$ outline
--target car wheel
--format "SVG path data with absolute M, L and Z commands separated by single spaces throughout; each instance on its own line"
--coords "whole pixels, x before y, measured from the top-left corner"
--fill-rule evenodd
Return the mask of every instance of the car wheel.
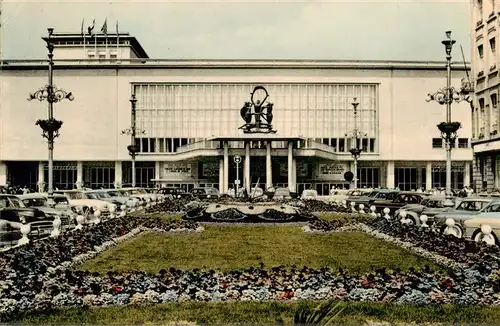
M 497 237 L 493 231 L 490 235 L 488 235 L 484 234 L 481 230 L 482 229 L 477 229 L 472 236 L 472 239 L 476 242 L 485 242 L 490 245 L 499 245 L 499 241 Z
M 463 236 L 463 231 L 461 227 L 456 224 L 450 227 L 446 226 L 448 225 L 443 225 L 440 230 L 440 235 L 445 235 L 445 232 L 448 227 L 448 229 L 447 234 L 452 235 L 458 238 L 462 238 Z
M 415 218 L 411 216 L 407 216 L 406 219 L 407 222 L 406 223 L 407 225 L 412 226 L 416 226 L 417 224 Z

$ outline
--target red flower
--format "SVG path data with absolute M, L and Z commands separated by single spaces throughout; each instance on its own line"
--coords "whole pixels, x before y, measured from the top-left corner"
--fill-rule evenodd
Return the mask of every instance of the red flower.
M 118 230 L 118 234 L 121 234 L 119 235 L 124 234 L 125 231 L 123 227 L 122 227 Z
M 113 286 L 113 291 L 117 293 L 121 293 L 123 291 L 122 287 L 116 286 L 114 288 Z
M 224 281 L 221 283 L 222 288 L 227 288 L 230 284 L 230 282 Z
M 454 286 L 454 282 L 450 279 L 443 279 L 441 282 L 441 284 L 447 288 L 450 288 Z

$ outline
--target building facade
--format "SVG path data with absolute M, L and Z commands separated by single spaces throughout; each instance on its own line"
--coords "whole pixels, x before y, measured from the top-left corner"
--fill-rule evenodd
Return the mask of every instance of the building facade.
M 190 189 L 196 186 L 214 186 L 225 192 L 234 185 L 237 173 L 243 186 L 283 186 L 298 191 L 308 188 L 317 189 L 319 194 L 327 194 L 332 186 L 347 188 L 351 185 L 344 178 L 344 173 L 352 170 L 353 162 L 349 149 L 353 147 L 350 134 L 357 127 L 362 134 L 359 145 L 363 150 L 358 163 L 358 186 L 363 187 L 396 187 L 407 189 L 445 187 L 445 150 L 436 125 L 445 119 L 445 108 L 436 103 L 425 103 L 426 95 L 445 85 L 445 62 L 330 61 L 200 60 L 151 60 L 135 38 L 127 34 L 87 37 L 74 34 L 54 34 L 55 85 L 74 94 L 75 100 L 55 104 L 54 116 L 64 122 L 55 144 L 54 185 L 59 188 L 75 188 L 85 184 L 94 188 L 120 186 L 131 182 L 131 163 L 127 148 L 131 139 L 120 132 L 132 126 L 130 96 L 136 94 L 136 127 L 144 131 L 134 140 L 139 149 L 136 166 L 138 186 L 174 185 Z M 47 83 L 47 65 L 45 60 L 4 60 L 2 66 L 0 120 L 0 184 L 42 186 L 47 178 L 47 145 L 34 121 L 47 116 L 47 102 L 25 100 L 29 95 Z M 454 189 L 470 184 L 472 159 L 470 111 L 468 104 L 453 105 L 453 119 L 462 122 L 452 155 L 452 181 Z M 274 106 L 273 134 L 244 134 L 239 127 L 245 124 L 239 113 L 244 103 L 250 100 L 250 93 L 257 84 L 265 87 Z M 453 83 L 458 85 L 467 72 L 462 63 L 453 67 Z M 359 102 L 356 127 L 354 121 L 353 97 Z M 243 157 L 238 166 L 233 162 L 236 155 Z
M 472 52 L 472 76 L 474 80 L 475 96 L 472 112 L 472 143 L 474 152 L 473 171 L 474 186 L 478 189 L 486 190 L 490 192 L 500 187 L 500 135 L 499 131 L 500 111 L 498 107 L 499 85 L 500 85 L 499 72 L 500 62 L 496 52 L 496 41 L 500 35 L 498 31 L 500 22 L 498 17 L 500 9 L 499 5 L 493 0 L 471 0 Z

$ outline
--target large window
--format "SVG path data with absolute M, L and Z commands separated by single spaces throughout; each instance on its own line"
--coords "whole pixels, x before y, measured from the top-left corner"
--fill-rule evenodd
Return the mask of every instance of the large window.
M 74 189 L 77 178 L 77 168 L 76 163 L 72 164 L 56 163 L 53 168 L 53 185 L 54 189 L 67 190 Z M 48 174 L 48 167 L 49 166 L 45 165 L 44 172 L 44 179 L 46 184 L 44 189 L 47 190 Z
M 363 168 L 358 168 L 358 187 L 361 188 L 376 188 L 380 186 L 380 169 L 378 168 L 362 167 Z
M 136 187 L 153 188 L 155 183 L 155 182 L 151 180 L 155 178 L 155 162 L 136 162 L 135 166 L 136 172 Z M 131 186 L 132 181 L 132 166 L 131 162 L 122 162 L 122 177 L 123 185 Z
M 417 168 L 408 168 L 403 167 L 399 168 L 395 168 L 395 185 L 401 190 L 409 191 L 410 190 L 416 190 L 418 186 Z
M 446 169 L 443 165 L 442 167 L 436 166 L 432 166 L 432 188 L 446 188 Z M 462 189 L 464 186 L 464 167 L 452 167 L 451 176 L 451 185 L 452 189 Z
M 134 87 L 137 99 L 137 127 L 146 131 L 147 137 L 156 139 L 195 138 L 206 138 L 214 136 L 235 136 L 239 134 L 238 128 L 243 124 L 240 114 L 240 109 L 250 98 L 249 94 L 256 85 L 247 84 L 139 84 Z M 346 135 L 354 129 L 354 117 L 351 103 L 354 96 L 359 101 L 358 112 L 358 129 L 367 135 L 362 144 L 368 149 L 375 147 L 377 135 L 378 86 L 374 84 L 272 84 L 264 85 L 270 94 L 269 101 L 274 103 L 274 127 L 281 135 L 292 137 L 301 135 L 306 138 L 330 138 L 335 139 L 340 152 L 345 145 Z M 151 141 L 140 145 L 150 149 Z M 163 147 L 157 139 L 154 146 L 162 148 Z
M 109 189 L 114 188 L 115 175 L 115 171 L 114 162 L 90 162 L 84 163 L 83 170 L 84 178 L 84 182 L 85 186 L 94 189 Z

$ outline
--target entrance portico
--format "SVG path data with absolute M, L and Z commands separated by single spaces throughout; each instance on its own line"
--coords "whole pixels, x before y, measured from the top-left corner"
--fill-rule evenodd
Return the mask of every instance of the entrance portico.
M 215 138 L 212 140 L 220 142 L 223 149 L 223 154 L 220 163 L 220 173 L 219 177 L 221 181 L 221 193 L 227 194 L 230 182 L 229 178 L 230 164 L 229 156 L 239 155 L 243 157 L 243 186 L 249 193 L 252 185 L 252 172 L 256 172 L 252 170 L 252 158 L 257 158 L 265 156 L 265 180 L 260 179 L 260 175 L 257 179 L 258 183 L 265 184 L 265 189 L 273 186 L 273 158 L 283 157 L 287 157 L 287 184 L 291 192 L 296 192 L 296 179 L 294 165 L 295 160 L 294 155 L 294 150 L 298 141 L 302 140 L 302 138 L 282 137 L 270 134 L 259 134 L 257 138 L 255 134 L 251 135 L 243 135 L 236 137 L 223 137 Z M 281 142 L 284 146 L 273 148 L 273 142 Z

